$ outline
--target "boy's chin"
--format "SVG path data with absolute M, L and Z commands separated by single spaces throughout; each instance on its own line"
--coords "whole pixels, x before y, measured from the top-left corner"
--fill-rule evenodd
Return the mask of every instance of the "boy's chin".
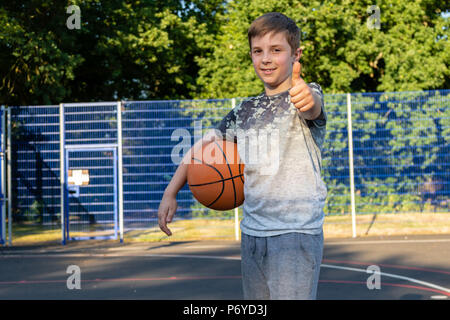
M 271 82 L 263 81 L 265 88 L 267 88 L 271 90 L 276 90 L 280 85 L 280 83 L 275 82 Z

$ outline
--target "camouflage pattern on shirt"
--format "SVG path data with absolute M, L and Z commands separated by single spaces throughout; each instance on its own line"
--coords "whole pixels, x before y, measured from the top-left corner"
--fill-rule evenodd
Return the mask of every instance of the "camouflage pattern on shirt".
M 315 83 L 308 83 L 309 87 L 320 97 L 322 112 L 316 120 L 306 120 L 290 101 L 289 91 L 270 96 L 264 93 L 244 101 L 227 114 L 216 128 L 228 140 L 237 142 L 239 154 L 245 165 L 244 175 L 245 181 L 244 188 L 245 200 L 243 206 L 244 214 L 240 229 L 245 233 L 254 236 L 271 236 L 291 232 L 319 234 L 322 230 L 324 216 L 323 211 L 327 194 L 326 187 L 321 177 L 321 154 L 326 131 L 327 118 L 323 103 L 323 94 L 320 86 Z

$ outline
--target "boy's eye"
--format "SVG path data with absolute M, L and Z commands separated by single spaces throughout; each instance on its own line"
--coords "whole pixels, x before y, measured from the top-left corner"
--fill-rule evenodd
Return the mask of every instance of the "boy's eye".
M 259 49 L 255 49 L 254 51 L 253 49 L 253 53 L 257 54 L 262 52 L 263 51 Z M 278 48 L 274 48 L 273 50 L 272 48 L 273 52 L 281 52 L 281 49 Z

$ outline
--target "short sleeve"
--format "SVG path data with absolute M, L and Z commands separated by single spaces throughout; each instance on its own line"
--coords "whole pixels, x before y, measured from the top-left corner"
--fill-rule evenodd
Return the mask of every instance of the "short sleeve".
M 234 142 L 237 142 L 236 125 L 236 113 L 237 107 L 236 107 L 227 114 L 222 120 L 215 128 L 216 129 L 221 133 L 222 137 L 225 137 L 226 140 Z

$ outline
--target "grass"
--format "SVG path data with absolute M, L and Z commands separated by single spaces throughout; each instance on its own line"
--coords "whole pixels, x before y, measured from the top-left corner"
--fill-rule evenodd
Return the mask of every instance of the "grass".
M 356 216 L 356 231 L 357 237 L 378 236 L 409 235 L 442 234 L 450 234 L 450 214 L 444 213 L 403 213 L 401 214 L 387 214 L 367 215 L 362 215 Z M 351 216 L 333 216 L 326 219 L 324 225 L 324 238 L 342 238 L 351 237 L 352 231 Z
M 398 214 L 356 215 L 356 228 L 358 237 L 377 236 L 410 235 L 439 234 L 450 234 L 450 214 L 444 213 L 404 213 Z M 235 240 L 234 220 L 200 219 L 176 220 L 168 225 L 173 234 L 170 238 L 162 232 L 157 225 L 144 230 L 134 230 L 124 233 L 125 241 L 130 242 L 179 241 L 206 240 Z M 22 224 L 13 226 L 13 244 L 23 244 L 61 241 L 61 229 L 43 229 L 38 226 Z M 342 215 L 340 216 L 329 216 L 325 218 L 324 229 L 324 238 L 352 238 L 352 224 L 350 215 Z

